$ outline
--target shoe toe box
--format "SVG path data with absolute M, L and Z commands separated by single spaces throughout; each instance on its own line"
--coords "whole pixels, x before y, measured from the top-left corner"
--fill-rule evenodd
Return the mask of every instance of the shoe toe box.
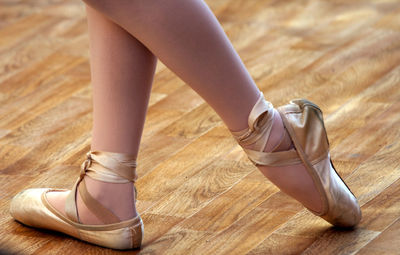
M 360 221 L 362 216 L 360 207 L 355 197 L 353 197 L 352 202 L 347 208 L 343 210 L 341 214 L 339 216 L 332 220 L 333 225 L 344 228 L 351 228 L 356 226 Z
M 11 202 L 10 207 L 10 213 L 13 218 L 18 221 L 26 225 L 37 227 L 43 227 L 42 221 L 43 223 L 47 220 L 42 218 L 46 213 L 46 209 L 42 201 L 42 196 L 45 192 L 49 190 L 48 188 L 37 188 L 33 189 L 27 189 L 22 191 L 15 195 Z

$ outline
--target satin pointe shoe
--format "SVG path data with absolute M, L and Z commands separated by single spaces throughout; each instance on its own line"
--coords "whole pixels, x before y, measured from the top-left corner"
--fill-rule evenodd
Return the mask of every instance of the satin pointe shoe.
M 140 248 L 143 236 L 143 223 L 139 214 L 135 217 L 128 220 L 122 221 L 113 213 L 99 202 L 93 198 L 87 190 L 84 178 L 87 175 L 94 179 L 105 182 L 114 183 L 122 183 L 135 182 L 137 178 L 136 169 L 136 159 L 127 154 L 98 151 L 89 151 L 86 158 L 81 167 L 80 175 L 67 197 L 65 204 L 66 217 L 58 211 L 50 204 L 46 198 L 46 193 L 54 191 L 68 191 L 63 189 L 40 188 L 23 190 L 12 199 L 10 207 L 10 212 L 13 218 L 28 226 L 58 231 L 90 243 L 109 248 L 118 249 L 127 249 Z M 81 197 L 83 202 L 92 213 L 105 224 L 100 225 L 92 225 L 82 224 L 79 219 L 76 202 L 76 197 L 78 193 Z M 135 186 L 135 196 L 137 195 Z
M 322 202 L 322 210 L 317 212 L 307 208 L 312 213 L 324 219 L 328 222 L 338 227 L 353 227 L 357 225 L 361 219 L 361 211 L 357 199 L 336 171 L 330 157 L 329 144 L 321 110 L 316 104 L 304 99 L 291 100 L 289 104 L 277 108 L 288 134 L 293 143 L 294 148 L 286 151 L 270 152 L 263 152 L 267 143 L 272 126 L 275 112 L 272 104 L 264 99 L 263 92 L 249 114 L 248 123 L 249 127 L 243 130 L 231 133 L 241 146 L 252 144 L 256 144 L 254 149 L 243 148 L 253 165 L 278 166 L 297 165 L 295 164 L 303 163 L 306 169 L 318 191 Z

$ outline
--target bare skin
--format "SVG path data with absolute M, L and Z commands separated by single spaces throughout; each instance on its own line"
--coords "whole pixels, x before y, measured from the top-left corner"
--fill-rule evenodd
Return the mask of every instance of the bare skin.
M 259 95 L 259 90 L 213 13 L 202 0 L 138 0 L 134 1 L 120 0 L 85 0 L 89 27 L 94 108 L 94 116 L 92 150 L 99 150 L 137 154 L 157 58 L 162 62 L 200 95 L 217 113 L 230 130 L 237 131 L 246 128 L 248 116 Z M 312 210 L 317 211 L 321 210 L 321 202 L 317 191 L 303 165 L 275 167 L 259 166 L 260 171 L 283 191 L 290 195 Z M 96 181 L 85 176 L 89 192 L 122 220 L 136 216 L 133 188 L 131 184 L 113 184 Z M 277 113 L 265 151 L 270 151 L 278 142 L 285 131 L 280 117 Z M 101 222 L 85 208 L 78 195 L 78 211 L 82 224 L 101 224 Z M 49 200 L 59 211 L 64 212 L 64 205 L 67 192 L 52 192 L 47 195 Z M 291 141 L 287 140 L 278 150 L 286 150 L 292 147 Z M 116 204 L 114 196 L 125 202 Z

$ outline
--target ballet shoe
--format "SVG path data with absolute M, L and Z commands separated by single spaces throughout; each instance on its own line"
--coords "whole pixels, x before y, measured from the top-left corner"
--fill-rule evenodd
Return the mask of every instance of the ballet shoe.
M 88 151 L 86 159 L 81 166 L 81 170 L 80 175 L 69 193 L 65 202 L 65 216 L 53 207 L 46 198 L 46 193 L 56 191 L 69 191 L 65 189 L 37 188 L 29 189 L 21 191 L 12 199 L 10 207 L 10 213 L 14 219 L 24 224 L 32 227 L 52 230 L 64 233 L 86 242 L 109 248 L 121 250 L 139 248 L 141 245 L 143 237 L 143 222 L 139 214 L 135 217 L 131 219 L 122 221 L 110 210 L 105 207 L 98 201 L 93 198 L 87 190 L 84 177 L 86 175 L 96 180 L 112 183 L 122 183 L 135 182 L 137 178 L 136 169 L 136 158 L 128 154 L 99 151 Z M 81 197 L 83 202 L 86 206 L 103 224 L 99 225 L 94 225 L 82 224 L 79 219 L 77 208 L 76 199 L 78 193 Z M 136 198 L 136 188 L 134 185 Z
M 238 131 L 234 131 L 230 130 L 233 136 L 242 147 L 252 163 L 257 166 L 286 166 L 290 165 L 303 164 L 311 178 L 319 194 L 322 204 L 320 212 L 305 207 L 315 215 L 322 218 L 334 226 L 346 228 L 355 226 L 361 221 L 361 210 L 356 198 L 344 181 L 337 172 L 333 165 L 330 155 L 328 138 L 324 124 L 322 111 L 317 105 L 305 99 L 298 99 L 290 101 L 290 103 L 279 107 L 275 110 L 272 104 L 264 99 L 263 93 L 260 91 L 260 96 L 250 112 L 248 119 L 248 128 Z M 279 113 L 286 131 L 283 136 L 288 135 L 293 144 L 291 149 L 284 151 L 278 151 L 264 152 L 272 127 L 275 113 Z M 251 149 L 245 147 L 247 145 L 252 145 Z M 284 136 L 280 141 L 287 140 Z

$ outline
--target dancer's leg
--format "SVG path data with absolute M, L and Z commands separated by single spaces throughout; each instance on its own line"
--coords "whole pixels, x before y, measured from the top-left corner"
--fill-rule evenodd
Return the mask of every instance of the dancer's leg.
M 93 91 L 93 135 L 91 147 L 92 152 L 96 150 L 131 154 L 137 155 L 142 132 L 157 59 L 145 46 L 120 27 L 111 21 L 102 14 L 87 5 L 87 16 L 90 40 L 90 53 L 91 79 Z M 122 219 L 129 219 L 136 215 L 133 186 L 131 183 L 123 184 L 113 184 L 94 180 L 85 175 L 85 181 L 91 195 L 117 214 Z M 78 195 L 77 199 L 79 216 L 81 221 L 88 224 L 101 224 L 84 206 Z M 64 210 L 66 192 L 50 192 L 47 196 L 51 203 L 61 211 Z
M 259 90 L 214 15 L 203 0 L 170 0 L 166 1 L 156 0 L 83 0 L 88 4 L 99 10 L 134 36 L 150 49 L 161 61 L 204 98 L 214 109 L 231 131 L 236 131 L 246 128 L 249 112 L 259 97 Z M 265 167 L 260 167 L 261 171 L 283 190 L 297 199 L 310 208 L 318 211 L 321 205 L 318 193 L 304 167 L 282 167 L 278 169 Z M 274 127 L 270 138 L 267 144 L 266 151 L 272 149 L 282 135 L 284 131 L 280 117 L 276 115 Z M 290 142 L 280 149 L 285 150 L 290 146 Z M 286 178 L 290 176 L 290 181 Z
M 202 1 L 194 0 L 176 0 L 160 1 L 156 0 L 130 1 L 88 0 L 87 3 L 98 9 L 127 30 L 150 49 L 160 60 L 204 98 L 217 112 L 230 129 L 242 129 L 246 127 L 248 114 L 258 97 L 259 90 L 213 14 Z

